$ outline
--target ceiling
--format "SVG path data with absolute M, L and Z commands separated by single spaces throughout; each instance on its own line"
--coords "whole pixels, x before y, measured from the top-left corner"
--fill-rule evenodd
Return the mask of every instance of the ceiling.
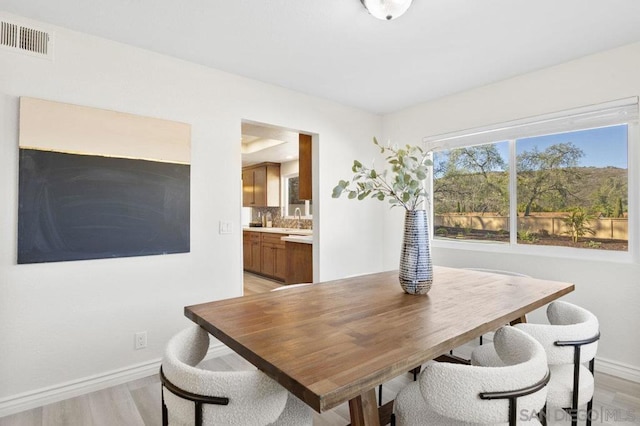
M 371 17 L 357 0 L 191 0 L 184 2 L 172 0 L 1 0 L 0 8 L 5 11 L 154 51 L 327 99 L 379 114 L 389 113 L 420 103 L 640 40 L 640 0 L 416 0 L 405 15 L 393 21 L 382 21 Z
M 271 162 L 280 163 L 299 159 L 299 134 L 295 132 L 278 127 L 255 123 L 247 122 L 242 122 L 242 165 L 243 167 L 264 162 Z

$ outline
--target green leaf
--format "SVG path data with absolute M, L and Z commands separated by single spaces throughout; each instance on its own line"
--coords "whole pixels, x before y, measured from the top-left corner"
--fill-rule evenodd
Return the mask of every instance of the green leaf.
M 332 198 L 339 198 L 342 193 L 344 189 L 342 186 L 338 185 L 335 187 L 334 188 L 332 194 Z
M 352 199 L 356 198 L 357 194 L 357 192 L 355 191 L 349 191 L 348 198 L 348 199 Z
M 377 175 L 376 171 L 372 169 L 370 172 L 370 173 L 369 177 L 373 179 L 374 179 L 378 176 Z

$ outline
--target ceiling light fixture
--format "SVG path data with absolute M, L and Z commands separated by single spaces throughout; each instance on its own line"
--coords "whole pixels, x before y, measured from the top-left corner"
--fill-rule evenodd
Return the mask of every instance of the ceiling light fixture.
M 361 2 L 371 15 L 382 20 L 391 20 L 397 18 L 405 13 L 412 3 L 412 0 L 361 0 Z

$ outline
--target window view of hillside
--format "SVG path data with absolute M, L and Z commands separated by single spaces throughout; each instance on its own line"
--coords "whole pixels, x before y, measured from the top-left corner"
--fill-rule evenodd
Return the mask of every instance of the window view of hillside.
M 434 177 L 433 183 L 435 236 L 449 238 L 500 241 L 509 242 L 509 203 L 508 142 L 467 147 L 435 153 L 433 169 Z
M 434 233 L 435 237 L 510 242 L 509 210 L 512 199 L 517 204 L 517 243 L 626 251 L 628 247 L 628 183 L 627 160 L 627 125 L 619 125 L 529 138 L 450 150 L 434 153 Z M 509 191 L 509 143 L 515 143 L 516 161 L 515 169 L 516 191 L 513 195 Z

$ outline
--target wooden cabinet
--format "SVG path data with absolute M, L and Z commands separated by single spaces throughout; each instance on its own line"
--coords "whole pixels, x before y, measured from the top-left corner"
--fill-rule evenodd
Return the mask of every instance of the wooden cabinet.
M 242 173 L 243 203 L 243 207 L 280 207 L 280 163 L 262 163 L 257 165 L 243 168 Z
M 280 239 L 287 234 L 247 231 L 243 231 L 243 258 L 244 270 L 267 276 L 280 281 L 285 281 L 287 269 L 287 260 L 285 243 Z
M 286 241 L 286 253 L 287 255 L 285 280 L 285 284 L 308 283 L 313 282 L 313 263 L 312 244 L 298 243 Z
M 255 232 L 245 231 L 243 233 L 243 262 L 245 270 L 252 272 L 260 273 L 261 267 L 261 245 L 260 234 Z
M 285 280 L 287 261 L 285 243 L 280 239 L 287 234 L 282 234 L 262 233 L 261 251 L 262 257 L 261 274 L 266 275 L 281 281 Z
M 312 200 L 312 137 L 309 135 L 299 134 L 299 200 Z

